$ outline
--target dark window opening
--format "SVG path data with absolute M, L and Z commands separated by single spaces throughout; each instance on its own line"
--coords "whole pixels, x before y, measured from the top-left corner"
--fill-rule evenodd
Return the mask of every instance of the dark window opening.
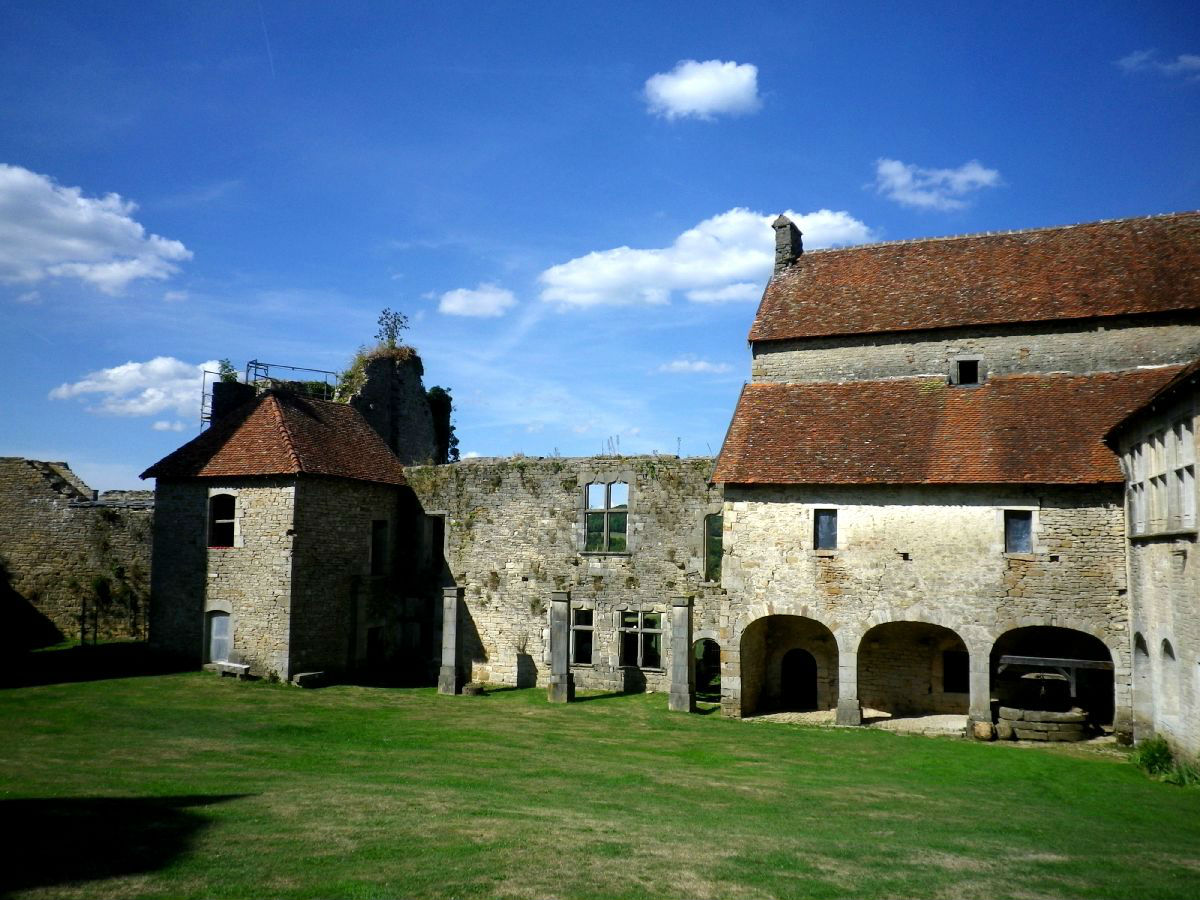
M 388 537 L 389 529 L 387 520 L 373 520 L 371 524 L 370 571 L 371 576 L 378 576 L 386 574 L 388 554 Z
M 950 693 L 969 693 L 969 655 L 968 651 L 952 650 L 947 650 L 942 653 L 943 669 L 943 692 Z
M 228 494 L 218 494 L 211 497 L 209 501 L 209 547 L 228 548 L 234 545 L 235 496 Z
M 571 636 L 571 663 L 577 665 L 591 665 L 593 661 L 593 611 L 589 609 L 572 609 Z
M 622 611 L 620 623 L 620 647 L 619 664 L 623 666 L 636 666 L 641 668 L 662 669 L 662 614 L 654 612 Z
M 1019 510 L 1004 510 L 1005 552 L 1010 553 L 1032 553 L 1032 512 Z
M 704 563 L 705 581 L 712 583 L 719 583 L 721 578 L 721 565 L 723 549 L 723 514 L 717 513 L 705 516 L 704 541 L 705 565 Z
M 980 383 L 980 368 L 978 360 L 960 360 L 956 362 L 957 376 L 956 383 L 960 385 L 975 385 Z
M 814 513 L 814 549 L 830 550 L 837 549 L 837 511 L 830 509 L 816 509 Z

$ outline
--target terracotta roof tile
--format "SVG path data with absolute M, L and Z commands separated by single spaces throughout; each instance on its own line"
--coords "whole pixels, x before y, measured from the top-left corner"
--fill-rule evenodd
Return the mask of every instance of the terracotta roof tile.
M 1177 374 L 1145 400 L 1141 405 L 1111 427 L 1106 435 L 1106 440 L 1112 443 L 1126 430 L 1146 417 L 1154 414 L 1155 408 L 1174 402 L 1178 397 L 1189 391 L 1195 392 L 1200 390 L 1200 358 L 1180 369 Z
M 1117 458 L 1102 440 L 1107 430 L 1176 375 L 1181 366 L 1088 375 L 1017 375 L 992 377 L 979 387 L 954 387 L 935 377 L 847 383 L 753 383 L 744 387 L 713 475 L 714 482 L 740 484 L 899 484 L 1016 483 L 1028 484 L 1113 483 L 1123 481 Z
M 1073 319 L 1200 309 L 1200 213 L 1192 212 L 1026 231 L 902 242 L 805 253 L 791 266 L 772 276 L 749 335 L 751 341 L 947 328 L 958 326 Z
M 404 485 L 403 465 L 355 409 L 347 405 L 308 398 L 284 392 L 267 392 L 239 409 L 146 470 L 140 477 L 199 477 L 301 474 L 334 476 L 366 481 Z

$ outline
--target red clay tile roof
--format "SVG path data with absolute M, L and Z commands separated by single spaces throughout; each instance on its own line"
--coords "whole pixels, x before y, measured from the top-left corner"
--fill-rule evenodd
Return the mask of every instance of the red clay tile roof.
M 1170 380 L 1145 400 L 1140 406 L 1111 427 L 1106 435 L 1106 440 L 1113 444 L 1122 432 L 1146 416 L 1153 415 L 1154 407 L 1171 403 L 1178 396 L 1188 390 L 1196 390 L 1200 385 L 1200 358 L 1184 367 Z
M 199 477 L 298 474 L 334 476 L 372 482 L 404 484 L 403 466 L 389 448 L 354 408 L 344 404 L 311 399 L 284 392 L 267 392 L 239 409 L 146 470 L 140 477 Z
M 1192 212 L 1026 231 L 892 243 L 807 253 L 770 279 L 749 336 L 751 341 L 947 328 L 960 326 L 1073 319 L 1200 309 L 1200 213 Z
M 751 383 L 743 390 L 713 475 L 713 482 L 737 484 L 951 484 L 963 483 L 1024 484 L 1118 483 L 1123 479 L 1116 455 L 1101 441 L 1107 430 L 1175 376 L 1181 366 L 1088 375 L 1026 375 L 994 376 L 978 387 L 954 387 L 935 377 L 847 383 Z

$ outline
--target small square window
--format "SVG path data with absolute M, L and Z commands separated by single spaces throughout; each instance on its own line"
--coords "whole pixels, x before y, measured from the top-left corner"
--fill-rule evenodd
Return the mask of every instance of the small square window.
M 837 510 L 831 509 L 816 509 L 814 513 L 814 549 L 831 550 L 837 549 Z
M 1005 553 L 1032 553 L 1032 512 L 1027 510 L 1004 510 Z
M 957 362 L 958 376 L 958 384 L 962 385 L 979 384 L 979 364 L 978 360 L 961 360 Z
M 571 663 L 577 665 L 591 665 L 593 661 L 593 611 L 589 609 L 582 609 L 578 608 L 572 610 L 571 637 Z

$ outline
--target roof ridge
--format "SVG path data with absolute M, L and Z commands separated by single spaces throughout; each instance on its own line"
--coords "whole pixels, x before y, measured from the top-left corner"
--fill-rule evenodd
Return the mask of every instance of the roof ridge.
M 817 248 L 805 251 L 804 256 L 826 254 L 923 243 L 944 242 L 991 237 L 1034 234 L 1046 232 L 1060 231 L 1097 225 L 1107 225 L 1200 215 L 1200 210 L 1184 210 L 1176 212 L 1087 221 L 1051 226 L 1041 226 L 1024 229 L 1016 229 L 974 232 L 950 235 L 939 235 L 881 241 L 839 247 Z
M 270 391 L 267 395 L 269 400 L 273 401 L 272 408 L 276 421 L 276 426 L 285 443 L 286 449 L 296 469 L 297 473 L 304 472 L 305 468 L 283 413 L 283 405 L 278 395 Z
M 1012 372 L 989 375 L 978 387 L 983 387 L 994 381 L 1014 379 L 1041 379 L 1052 380 L 1074 378 L 1118 377 L 1174 368 L 1180 370 L 1195 363 L 1164 363 L 1151 365 L 1140 365 L 1125 368 L 1087 372 L 1054 371 L 1050 372 Z M 860 386 L 923 381 L 930 381 L 948 384 L 946 374 L 932 373 L 923 373 L 870 379 L 850 378 L 837 380 L 789 381 L 763 380 L 747 382 L 743 387 L 754 387 L 762 385 L 796 387 L 839 385 L 856 385 Z

